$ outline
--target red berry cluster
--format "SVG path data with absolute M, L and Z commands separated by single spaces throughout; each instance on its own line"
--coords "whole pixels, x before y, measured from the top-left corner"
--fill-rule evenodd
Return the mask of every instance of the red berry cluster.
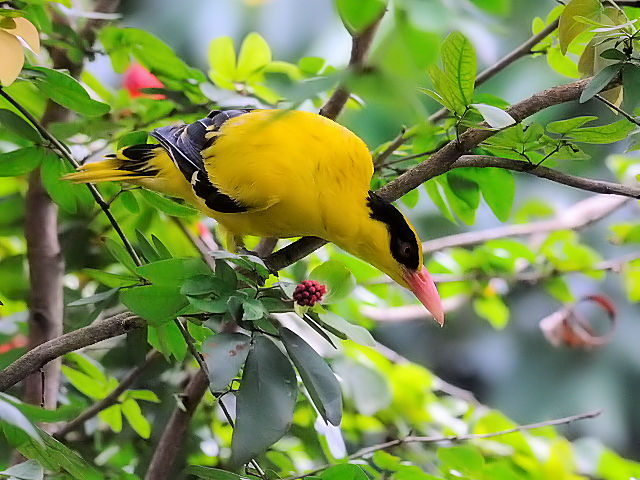
M 305 280 L 297 285 L 296 289 L 294 290 L 293 297 L 298 304 L 302 306 L 313 306 L 316 302 L 320 301 L 327 290 L 325 285 L 313 280 Z

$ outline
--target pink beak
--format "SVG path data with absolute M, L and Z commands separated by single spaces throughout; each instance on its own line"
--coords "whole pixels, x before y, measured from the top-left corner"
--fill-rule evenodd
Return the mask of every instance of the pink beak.
M 436 287 L 431 277 L 424 266 L 420 271 L 413 271 L 405 270 L 403 276 L 409 287 L 415 295 L 433 316 L 436 321 L 442 326 L 444 325 L 444 313 L 440 297 Z

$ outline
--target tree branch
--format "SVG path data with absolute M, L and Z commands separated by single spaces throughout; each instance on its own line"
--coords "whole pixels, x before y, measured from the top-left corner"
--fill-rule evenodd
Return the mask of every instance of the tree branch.
M 351 71 L 358 72 L 362 70 L 375 33 L 387 9 L 383 9 L 379 17 L 360 33 L 352 35 L 352 47 L 349 65 Z M 343 83 L 336 88 L 331 96 L 320 110 L 318 114 L 331 119 L 335 119 L 341 112 L 349 98 L 350 94 L 345 84 Z
M 451 235 L 423 242 L 423 251 L 425 255 L 448 248 L 475 245 L 488 241 L 502 238 L 546 233 L 559 230 L 576 230 L 581 229 L 605 217 L 630 202 L 629 198 L 621 197 L 603 197 L 596 195 L 579 202 L 568 208 L 562 210 L 555 218 L 524 224 L 511 225 L 478 231 Z
M 95 322 L 87 326 L 63 335 L 42 344 L 27 352 L 0 372 L 0 391 L 5 391 L 50 361 L 70 352 L 99 342 L 103 340 L 121 335 L 135 329 L 146 326 L 146 322 L 139 317 L 129 312 L 124 312 Z
M 346 460 L 352 460 L 362 458 L 381 450 L 386 450 L 390 448 L 410 443 L 437 443 L 450 442 L 455 443 L 465 441 L 492 438 L 518 432 L 528 431 L 546 427 L 564 425 L 579 421 L 598 417 L 602 413 L 602 409 L 552 420 L 523 425 L 508 429 L 489 433 L 440 436 L 417 436 L 411 435 L 362 449 L 346 457 Z M 288 477 L 283 480 L 298 480 L 318 473 L 335 465 L 336 464 L 327 464 L 304 474 L 304 475 Z
M 465 153 L 498 132 L 488 129 L 487 125 L 483 124 L 478 128 L 469 129 L 456 139 L 451 141 L 428 159 L 417 165 L 376 191 L 383 198 L 389 201 L 394 201 L 426 181 L 451 169 L 453 164 Z M 507 111 L 515 121 L 519 122 L 532 115 L 551 106 L 571 101 L 577 100 L 591 78 L 581 80 L 547 89 L 511 106 Z M 315 237 L 305 237 L 273 253 L 265 260 L 271 269 L 279 270 L 304 257 L 327 242 Z
M 160 480 L 168 478 L 172 478 L 169 474 L 182 445 L 184 436 L 188 427 L 190 420 L 207 389 L 210 381 L 204 371 L 200 368 L 191 378 L 180 398 L 183 408 L 176 407 L 173 412 L 158 442 L 144 480 Z
M 490 167 L 499 168 L 526 173 L 555 182 L 583 190 L 604 194 L 619 195 L 638 199 L 640 196 L 640 188 L 606 181 L 594 180 L 567 174 L 541 165 L 537 166 L 524 161 L 517 160 L 506 158 L 483 155 L 463 155 L 451 165 L 451 169 L 469 167 L 479 167 L 483 168 Z
M 88 420 L 92 418 L 100 412 L 112 405 L 118 403 L 119 396 L 127 390 L 154 361 L 160 357 L 160 353 L 156 350 L 151 350 L 147 355 L 144 363 L 130 370 L 122 379 L 116 388 L 105 397 L 92 405 L 74 419 L 63 425 L 53 435 L 56 439 L 61 440 L 69 433 L 80 427 Z

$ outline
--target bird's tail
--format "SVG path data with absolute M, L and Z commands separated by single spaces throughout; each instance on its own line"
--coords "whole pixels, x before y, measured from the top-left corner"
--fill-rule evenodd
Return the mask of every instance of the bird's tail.
M 114 154 L 106 155 L 104 160 L 83 165 L 76 172 L 65 175 L 62 179 L 77 183 L 87 183 L 111 181 L 123 181 L 140 184 L 140 180 L 156 177 L 163 168 L 167 159 L 162 158 L 167 155 L 165 151 L 159 144 L 141 144 L 123 148 Z

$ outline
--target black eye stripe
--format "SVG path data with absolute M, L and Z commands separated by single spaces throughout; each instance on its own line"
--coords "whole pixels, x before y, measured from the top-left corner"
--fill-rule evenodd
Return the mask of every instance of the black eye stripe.
M 371 211 L 370 217 L 375 220 L 381 221 L 386 225 L 390 235 L 390 250 L 394 259 L 403 265 L 414 270 L 418 269 L 420 265 L 419 248 L 415 233 L 411 228 L 402 214 L 391 204 L 387 202 L 370 190 L 368 200 L 368 205 Z

